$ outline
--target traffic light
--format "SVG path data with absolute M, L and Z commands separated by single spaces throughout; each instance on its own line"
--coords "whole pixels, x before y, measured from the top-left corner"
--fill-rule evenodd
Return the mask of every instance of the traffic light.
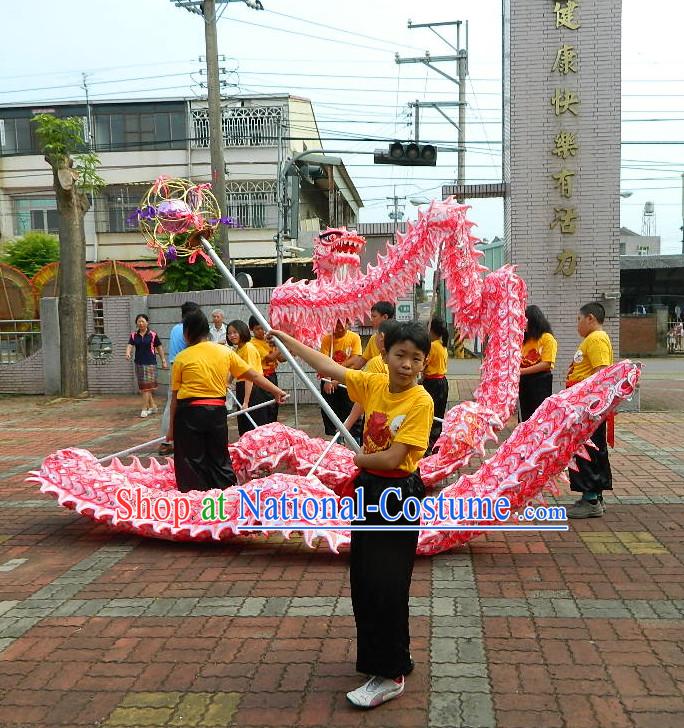
M 404 143 L 396 141 L 389 145 L 388 150 L 376 149 L 374 153 L 374 164 L 391 164 L 409 166 L 436 166 L 437 150 L 435 146 L 428 144 L 421 144 L 414 142 Z

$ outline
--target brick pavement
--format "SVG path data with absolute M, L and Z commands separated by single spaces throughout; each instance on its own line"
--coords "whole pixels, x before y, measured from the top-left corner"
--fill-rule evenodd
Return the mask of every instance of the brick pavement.
M 300 539 L 239 539 L 229 544 L 179 544 L 120 536 L 62 508 L 23 482 L 24 474 L 55 448 L 76 444 L 103 455 L 157 436 L 158 421 L 137 418 L 137 398 L 117 397 L 49 404 L 37 397 L 4 397 L 0 440 L 0 726 L 452 726 L 573 726 L 679 727 L 684 724 L 684 576 L 682 534 L 684 523 L 684 449 L 680 435 L 684 421 L 677 390 L 652 383 L 642 391 L 642 406 L 652 410 L 666 402 L 671 410 L 619 416 L 616 449 L 612 455 L 616 487 L 605 518 L 573 523 L 568 533 L 490 534 L 457 551 L 418 561 L 412 593 L 413 651 L 417 664 L 402 698 L 367 714 L 348 707 L 343 694 L 360 682 L 353 669 L 354 633 L 345 557 L 306 548 Z M 321 434 L 317 412 L 309 410 L 300 418 L 307 432 Z M 457 395 L 470 398 L 476 379 L 458 377 Z

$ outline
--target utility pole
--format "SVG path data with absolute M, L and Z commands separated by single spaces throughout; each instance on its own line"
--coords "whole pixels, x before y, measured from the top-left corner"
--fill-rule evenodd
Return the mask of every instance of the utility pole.
M 85 140 L 88 147 L 88 151 L 92 151 L 93 143 L 93 132 L 91 108 L 89 102 L 89 92 L 87 80 L 88 73 L 82 72 L 82 87 L 85 92 L 87 123 L 87 132 Z
M 404 218 L 404 211 L 405 197 L 398 197 L 396 194 L 396 186 L 393 189 L 393 196 L 385 198 L 389 201 L 388 207 L 390 210 L 388 214 L 389 218 L 393 221 L 394 230 L 393 231 L 394 239 L 395 243 L 397 234 L 399 221 Z
M 415 130 L 418 135 L 418 111 L 421 106 L 434 108 L 451 124 L 457 128 L 457 177 L 456 184 L 460 186 L 465 183 L 465 159 L 466 97 L 466 80 L 468 73 L 468 23 L 465 21 L 465 47 L 461 48 L 461 28 L 463 20 L 415 24 L 408 20 L 408 29 L 427 28 L 455 51 L 457 55 L 432 56 L 427 50 L 424 57 L 402 58 L 396 53 L 395 60 L 396 64 L 413 63 L 421 63 L 458 85 L 458 102 L 422 102 L 408 103 L 415 108 Z M 438 293 L 440 314 L 441 316 L 446 310 L 439 270 L 441 250 L 437 253 L 437 267 L 434 278 L 431 317 L 435 314 Z M 436 28 L 445 26 L 456 26 L 456 46 L 447 40 Z M 454 77 L 433 64 L 453 61 L 457 62 L 457 76 Z M 458 106 L 458 125 L 441 109 L 450 106 Z M 464 202 L 463 198 L 458 198 L 458 202 Z
M 212 189 L 219 204 L 221 217 L 225 217 L 227 213 L 226 185 L 224 144 L 218 59 L 216 0 L 204 0 L 202 5 L 205 27 L 205 39 L 207 74 L 207 89 L 211 174 Z M 219 247 L 222 259 L 230 268 L 230 252 L 227 225 L 218 225 L 218 231 L 220 236 Z
M 684 256 L 684 172 L 681 176 L 682 178 L 682 228 L 681 226 L 682 234 L 682 253 Z
M 221 217 L 227 217 L 226 178 L 223 129 L 222 128 L 221 85 L 219 70 L 217 30 L 217 5 L 241 1 L 253 9 L 264 9 L 260 0 L 172 0 L 175 5 L 202 16 L 205 24 L 205 40 L 207 75 L 207 94 L 209 133 L 211 176 L 212 189 L 219 205 Z M 219 225 L 219 247 L 222 259 L 230 268 L 230 251 L 227 225 Z

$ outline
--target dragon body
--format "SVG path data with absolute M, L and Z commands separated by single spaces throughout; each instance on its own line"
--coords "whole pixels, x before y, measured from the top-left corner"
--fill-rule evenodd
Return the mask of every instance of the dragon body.
M 312 343 L 334 328 L 337 319 L 363 320 L 377 300 L 395 301 L 408 290 L 439 250 L 442 273 L 452 294 L 448 304 L 459 331 L 488 340 L 475 401 L 459 403 L 447 412 L 435 453 L 420 460 L 420 473 L 427 486 L 436 486 L 465 466 L 475 454 L 484 459 L 486 442 L 494 440 L 514 411 L 517 396 L 526 298 L 525 284 L 510 265 L 490 273 L 481 264 L 466 207 L 450 199 L 433 204 L 363 275 L 359 255 L 365 241 L 355 231 L 333 230 L 322 234 L 316 246 L 314 266 L 316 280 L 286 283 L 273 291 L 270 314 L 272 324 Z M 129 466 L 115 459 L 105 468 L 86 450 L 65 449 L 47 457 L 31 478 L 66 507 L 122 531 L 171 540 L 224 540 L 251 533 L 248 527 L 281 529 L 282 523 L 240 517 L 240 490 L 180 493 L 176 490 L 172 460 L 161 463 L 152 458 L 147 468 L 135 457 Z M 572 461 L 575 455 L 585 456 L 591 433 L 636 388 L 641 370 L 625 360 L 603 370 L 583 382 L 548 398 L 529 421 L 520 424 L 504 444 L 473 475 L 464 475 L 442 490 L 445 496 L 491 498 L 506 495 L 516 510 L 542 494 Z M 243 492 L 292 498 L 339 498 L 352 492 L 356 471 L 351 451 L 334 444 L 313 476 L 308 473 L 328 443 L 275 422 L 247 433 L 228 449 Z M 133 487 L 149 498 L 189 499 L 189 512 L 182 522 L 157 514 L 148 518 L 125 517 L 117 507 L 117 491 Z M 434 519 L 423 524 L 418 547 L 420 554 L 435 554 L 466 542 L 478 532 L 455 530 L 452 521 Z M 286 535 L 300 529 L 308 544 L 321 537 L 334 552 L 349 541 L 348 522 L 314 523 L 304 520 L 288 521 Z M 204 498 L 224 494 L 225 510 L 221 518 L 210 518 L 203 510 Z M 469 525 L 488 525 L 493 521 L 482 518 Z

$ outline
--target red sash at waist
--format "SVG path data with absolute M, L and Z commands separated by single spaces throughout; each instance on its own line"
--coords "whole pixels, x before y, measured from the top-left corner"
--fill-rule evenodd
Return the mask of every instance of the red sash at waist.
M 445 379 L 447 375 L 441 374 L 433 374 L 429 375 L 424 375 L 423 378 L 425 380 L 432 380 Z

